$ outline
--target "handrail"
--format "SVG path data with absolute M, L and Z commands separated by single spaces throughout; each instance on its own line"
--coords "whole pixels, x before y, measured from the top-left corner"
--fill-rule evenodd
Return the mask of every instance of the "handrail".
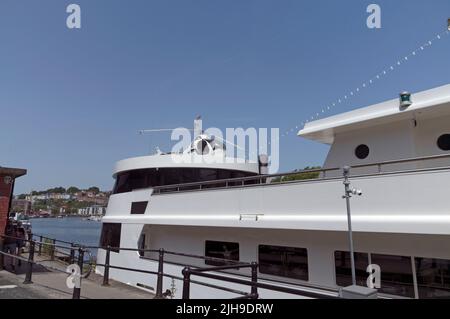
M 241 264 L 229 265 L 220 266 L 204 268 L 199 268 L 194 271 L 198 272 L 201 272 L 218 271 L 237 269 L 246 268 L 251 268 L 252 266 L 252 264 L 248 263 L 239 263 Z
M 233 183 L 251 181 L 256 181 L 264 179 L 296 175 L 301 174 L 314 173 L 318 173 L 330 171 L 340 170 L 342 168 L 322 168 L 324 169 L 319 169 L 303 170 L 294 172 L 274 174 L 268 175 L 258 175 L 245 177 L 225 179 L 212 180 L 208 181 L 195 182 L 176 184 L 170 184 L 168 185 L 151 187 L 154 191 L 154 193 L 158 193 L 160 190 L 177 188 L 180 187 L 187 188 L 187 187 L 208 185 L 213 184 L 218 184 Z
M 450 158 L 450 154 L 442 154 L 438 155 L 435 155 L 419 157 L 408 158 L 404 159 L 392 160 L 378 162 L 366 164 L 360 164 L 351 166 L 351 168 L 360 168 L 374 166 L 383 165 L 387 165 L 403 163 L 414 162 L 425 160 L 434 160 L 439 159 Z
M 153 191 L 152 195 L 158 195 L 164 193 L 172 193 L 204 190 L 210 190 L 213 188 L 208 188 L 204 189 L 204 186 L 218 184 L 223 184 L 226 186 L 220 187 L 216 187 L 213 189 L 229 188 L 233 188 L 245 186 L 256 186 L 262 184 L 268 185 L 288 183 L 292 181 L 283 182 L 281 178 L 279 182 L 273 183 L 262 183 L 263 180 L 272 179 L 283 177 L 295 176 L 303 174 L 318 173 L 323 174 L 324 178 L 313 178 L 303 180 L 319 180 L 334 179 L 342 177 L 341 175 L 331 178 L 326 178 L 326 173 L 332 171 L 340 171 L 343 169 L 339 167 L 335 167 L 331 168 L 326 168 L 314 169 L 300 170 L 293 172 L 251 176 L 238 178 L 222 179 L 207 181 L 185 183 L 151 187 Z M 450 158 L 450 154 L 443 154 L 441 155 L 436 155 L 420 157 L 383 161 L 366 164 L 361 164 L 350 166 L 354 169 L 373 167 L 377 167 L 381 170 L 382 166 L 422 161 L 426 161 Z M 260 183 L 244 185 L 249 181 L 255 181 Z M 188 189 L 186 188 L 199 187 L 195 189 Z
M 282 292 L 290 294 L 299 295 L 305 297 L 334 299 L 338 297 L 336 296 L 317 292 L 301 290 L 297 289 L 258 282 L 258 270 L 259 264 L 253 261 L 251 264 L 245 263 L 238 265 L 234 265 L 234 268 L 251 268 L 251 281 L 217 274 L 212 274 L 207 272 L 215 272 L 233 268 L 230 265 L 201 268 L 196 267 L 192 268 L 188 266 L 184 268 L 182 272 L 183 276 L 183 299 L 189 299 L 191 278 L 192 275 L 207 278 L 229 282 L 249 286 L 251 287 L 251 292 L 243 296 L 243 298 L 252 299 L 259 299 L 258 288 L 262 288 L 274 291 Z
M 168 254 L 179 256 L 201 259 L 209 261 L 225 262 L 229 264 L 232 263 L 239 264 L 243 263 L 240 261 L 233 260 L 220 258 L 214 257 L 204 256 L 189 254 L 185 253 L 181 253 L 170 251 L 168 251 L 164 250 L 165 253 Z
M 247 295 L 249 293 L 244 292 L 234 289 L 220 286 L 208 283 L 197 281 L 191 280 L 191 283 L 203 286 L 217 289 L 225 291 L 243 295 Z M 128 271 L 148 274 L 157 275 L 158 275 L 158 272 L 139 269 L 110 265 L 107 266 L 109 267 L 109 268 Z M 183 280 L 183 277 L 165 273 L 162 276 L 167 277 L 172 279 Z M 104 264 L 96 264 L 96 266 L 104 267 L 108 265 Z
M 35 234 L 33 233 L 32 235 L 37 237 L 41 237 L 47 239 L 55 240 L 55 242 L 58 242 L 68 244 L 73 244 L 73 242 L 63 241 L 65 240 L 59 240 L 54 238 L 48 237 L 44 235 L 39 234 Z
M 234 264 L 242 264 L 242 262 L 240 261 L 226 259 L 214 257 L 196 255 L 192 254 L 182 253 L 164 250 L 164 254 L 174 255 L 179 256 L 192 258 L 203 259 L 203 260 L 221 262 L 225 262 L 229 264 L 233 263 Z M 145 252 L 156 253 L 160 252 L 160 249 L 147 249 L 131 248 L 115 247 L 111 246 L 107 247 L 103 246 L 83 246 L 84 248 L 89 249 L 100 249 L 105 250 L 108 248 L 111 250 L 133 251 L 140 252 Z
M 12 236 L 4 235 L 0 235 L 0 269 L 3 270 L 4 268 L 4 256 L 10 257 L 14 260 L 24 261 L 27 265 L 27 269 L 25 275 L 25 279 L 23 284 L 32 284 L 33 265 L 39 265 L 45 261 L 37 262 L 34 260 L 36 244 L 36 242 L 31 239 L 29 240 L 23 238 Z M 16 251 L 11 253 L 7 253 L 3 251 L 4 245 L 4 239 L 20 240 L 26 243 L 29 243 L 28 258 L 26 259 L 19 254 L 21 253 L 16 253 Z M 83 249 L 79 247 L 79 253 L 78 264 L 82 270 L 84 264 L 83 255 Z M 74 299 L 77 295 L 77 291 L 79 292 L 79 288 L 74 288 L 74 294 L 73 292 Z M 52 258 L 54 255 L 54 250 L 52 250 Z M 42 247 L 42 241 L 38 244 Z M 29 237 L 32 238 L 32 236 Z M 79 299 L 79 293 L 78 297 Z
M 264 280 L 268 282 L 271 282 L 283 285 L 288 285 L 299 286 L 306 289 L 313 289 L 317 290 L 326 291 L 332 294 L 337 293 L 339 289 L 334 287 L 317 285 L 318 284 L 312 284 L 308 282 L 294 283 L 287 280 L 289 278 L 281 279 L 277 279 L 261 276 L 261 280 Z M 242 273 L 225 271 L 219 270 L 215 270 L 216 272 L 238 277 L 245 278 L 250 278 L 250 276 Z M 194 264 L 190 264 L 167 260 L 166 263 L 169 264 L 181 267 L 187 267 L 196 268 L 199 266 Z M 146 260 L 154 262 L 158 262 L 158 259 L 156 258 L 141 256 L 140 259 Z
M 306 291 L 281 286 L 277 286 L 270 284 L 263 283 L 250 281 L 236 278 L 221 276 L 223 275 L 209 274 L 193 269 L 185 269 L 185 274 L 193 275 L 212 279 L 225 281 L 232 282 L 238 284 L 250 286 L 256 286 L 254 287 L 270 290 L 307 297 L 312 298 L 339 299 L 339 297 L 331 295 L 327 295 L 316 292 Z M 189 295 L 185 296 L 185 297 L 189 298 Z
M 87 262 L 90 266 L 87 272 L 84 276 L 86 278 L 90 275 L 92 266 L 92 255 L 88 248 L 81 245 L 71 243 L 70 242 L 71 246 L 64 246 L 53 243 L 51 243 L 40 241 L 36 241 L 32 239 L 35 234 L 31 234 L 31 239 L 26 239 L 18 237 L 6 235 L 0 235 L 0 239 L 4 239 L 8 238 L 16 240 L 20 240 L 27 243 L 31 245 L 39 245 L 38 255 L 41 255 L 42 250 L 42 246 L 53 247 L 50 253 L 52 261 L 55 257 L 55 252 L 59 253 L 68 257 L 73 261 L 75 257 L 75 250 L 82 251 L 84 255 L 85 251 L 89 256 L 89 262 Z M 39 237 L 43 239 L 43 238 L 50 239 L 54 242 L 63 242 L 65 241 L 58 240 L 51 238 L 39 235 Z M 58 248 L 64 249 L 70 251 L 70 254 L 60 250 L 56 250 Z M 83 258 L 83 264 L 85 263 Z
M 159 252 L 158 267 L 158 271 L 154 271 L 111 265 L 109 259 L 109 254 L 113 247 L 93 247 L 100 249 L 106 249 L 106 257 L 104 263 L 96 263 L 96 266 L 104 267 L 104 285 L 109 285 L 109 268 L 113 269 L 157 275 L 158 281 L 155 298 L 163 298 L 168 294 L 162 292 L 163 288 L 163 283 L 162 278 L 166 277 L 183 281 L 183 297 L 189 296 L 189 288 L 185 290 L 190 284 L 194 284 L 242 295 L 240 298 L 251 299 L 258 299 L 257 288 L 261 288 L 309 297 L 331 298 L 329 294 L 323 293 L 323 294 L 285 287 L 282 287 L 264 283 L 258 283 L 258 264 L 255 262 L 250 263 L 219 258 L 167 251 L 163 249 L 156 250 L 152 249 L 126 248 L 122 248 L 118 247 L 119 249 L 142 252 Z M 204 267 L 204 268 L 188 266 L 183 270 L 183 277 L 177 276 L 163 272 L 164 254 L 169 254 L 227 263 L 223 265 L 212 267 Z M 15 255 L 4 252 L 0 248 L 0 257 L 7 256 L 27 262 L 28 266 L 25 283 L 31 283 L 33 265 L 38 265 L 42 263 L 34 260 L 35 247 L 47 244 L 41 241 L 30 240 L 23 240 L 31 245 L 28 259 Z M 189 276 L 193 275 L 208 278 L 245 285 L 251 286 L 251 291 L 250 293 L 227 287 L 223 287 L 213 284 L 189 279 L 186 282 L 186 269 L 188 269 Z M 230 277 L 207 273 L 210 272 L 218 272 L 230 269 L 239 269 L 242 268 L 251 268 L 251 281 Z M 88 247 L 71 244 L 71 252 L 78 250 L 79 254 L 77 263 L 81 270 L 85 264 L 83 256 L 85 251 L 89 252 Z M 74 289 L 73 298 L 80 299 L 80 287 Z M 4 235 L 0 235 L 0 238 L 22 239 L 17 237 Z M 57 247 L 61 245 L 48 244 Z M 0 247 L 4 241 L 0 240 Z M 82 278 L 88 278 L 83 275 Z M 4 266 L 1 262 L 0 266 Z

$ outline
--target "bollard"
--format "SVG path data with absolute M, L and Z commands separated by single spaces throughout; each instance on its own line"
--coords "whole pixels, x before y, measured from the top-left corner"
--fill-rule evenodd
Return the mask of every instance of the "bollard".
M 52 239 L 51 253 L 51 257 L 50 255 L 52 261 L 54 261 L 55 257 L 55 247 L 54 245 L 56 244 L 56 240 L 54 239 Z
M 38 252 L 38 256 L 41 256 L 42 252 L 42 248 L 43 236 L 40 236 L 39 248 Z
M 162 294 L 163 286 L 163 279 L 164 271 L 163 273 L 164 254 L 164 249 L 160 249 L 159 252 L 158 272 L 157 282 L 157 286 L 155 299 L 162 299 L 163 297 L 163 292 Z
M 10 253 L 13 255 L 12 260 L 12 264 L 14 268 L 13 272 L 14 272 L 15 275 L 18 275 L 18 270 L 19 266 L 18 262 L 18 258 L 17 258 L 19 254 L 18 252 L 20 248 L 16 246 L 16 247 L 14 251 Z
M 0 239 L 0 271 L 4 270 L 4 256 L 1 252 L 3 252 L 3 247 L 4 249 L 3 243 L 3 239 L 1 236 Z
M 253 284 L 256 284 L 258 279 L 258 265 L 256 262 L 252 262 L 251 265 L 251 280 Z M 252 299 L 258 299 L 258 290 L 256 285 L 252 285 L 251 288 L 251 295 Z
M 80 287 L 74 287 L 72 299 L 80 299 L 81 295 L 81 282 L 83 270 L 84 260 L 84 252 L 82 248 L 80 246 L 79 248 L 78 261 L 78 265 L 80 269 Z
M 32 284 L 32 273 L 34 258 L 35 244 L 32 240 L 30 243 L 28 261 L 27 270 L 24 282 L 22 283 L 25 284 Z
M 106 251 L 105 263 L 103 281 L 103 286 L 109 286 L 109 275 L 110 257 L 110 247 L 108 244 Z
M 71 244 L 70 255 L 69 260 L 69 264 L 73 264 L 75 261 L 75 251 L 74 247 L 76 246 L 72 243 Z
M 183 276 L 183 286 L 182 299 L 187 300 L 190 298 L 190 278 L 191 272 L 190 267 L 185 267 L 182 272 Z

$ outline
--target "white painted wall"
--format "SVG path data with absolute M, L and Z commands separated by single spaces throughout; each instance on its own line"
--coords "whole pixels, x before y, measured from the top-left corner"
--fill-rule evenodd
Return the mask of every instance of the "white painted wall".
M 336 135 L 323 167 L 328 168 L 368 164 L 386 161 L 446 154 L 450 153 L 440 150 L 437 146 L 437 139 L 443 134 L 450 134 L 450 115 L 422 114 L 415 114 L 415 121 L 411 119 L 404 119 L 393 123 L 370 127 L 363 130 L 357 130 L 349 131 Z M 402 169 L 409 169 L 429 167 L 434 167 L 442 165 L 450 165 L 450 160 L 443 160 L 423 161 L 419 162 L 398 164 L 385 166 L 383 171 L 390 171 Z M 370 154 L 366 159 L 360 160 L 355 155 L 355 150 L 357 146 L 363 144 L 369 146 L 370 150 Z M 354 174 L 365 173 L 374 173 L 378 170 L 376 166 L 369 168 L 361 168 L 352 170 Z M 326 176 L 338 176 L 341 172 L 332 172 Z
M 148 249 L 158 249 L 163 247 L 167 250 L 198 255 L 204 255 L 205 240 L 211 240 L 235 242 L 240 243 L 240 259 L 245 262 L 258 261 L 258 245 L 263 244 L 308 248 L 309 280 L 306 282 L 262 274 L 259 275 L 259 280 L 266 282 L 273 280 L 286 282 L 284 286 L 295 287 L 291 284 L 302 284 L 333 288 L 338 288 L 335 284 L 334 254 L 336 250 L 348 251 L 347 233 L 343 232 L 306 231 L 290 230 L 258 229 L 243 229 L 237 230 L 233 228 L 211 227 L 162 226 L 147 225 L 143 228 L 139 225 L 124 225 L 122 229 L 122 247 L 137 247 L 137 241 L 142 229 L 146 236 Z M 354 233 L 355 251 L 360 252 L 433 258 L 450 259 L 450 252 L 447 248 L 450 244 L 450 236 L 389 234 L 371 233 Z M 111 264 L 119 264 L 125 267 L 136 268 L 157 271 L 157 262 L 142 259 L 134 252 L 111 253 Z M 140 283 L 156 288 L 156 276 L 115 270 L 111 269 L 111 278 L 133 285 Z M 193 284 L 191 290 L 193 298 L 233 298 L 237 295 Z M 200 266 L 205 266 L 203 261 L 185 257 L 166 255 L 166 261 Z M 231 284 L 225 282 L 193 277 L 194 280 L 204 281 L 245 291 L 249 291 L 249 287 Z M 291 298 L 295 296 L 261 290 L 261 298 Z M 171 264 L 165 264 L 165 272 L 180 276 L 183 267 Z M 177 293 L 177 298 L 181 298 L 182 286 L 182 281 L 176 281 Z M 164 291 L 171 286 L 171 279 L 164 279 Z M 242 270 L 236 273 L 250 275 L 249 270 Z M 99 252 L 99 260 L 103 260 L 105 253 Z
M 331 231 L 343 231 L 347 229 L 347 221 L 345 201 L 341 198 L 345 190 L 341 179 L 323 181 L 313 181 L 275 185 L 256 186 L 222 190 L 221 189 L 151 196 L 151 190 L 144 190 L 111 196 L 104 222 L 110 222 L 170 225 L 233 227 L 276 229 L 318 230 Z M 450 234 L 450 207 L 448 203 L 448 194 L 450 187 L 450 169 L 418 173 L 407 173 L 355 178 L 351 179 L 352 186 L 363 190 L 363 196 L 351 198 L 353 226 L 355 231 L 389 233 Z M 131 202 L 149 200 L 146 213 L 142 215 L 130 215 Z M 257 219 L 241 219 L 241 214 L 261 214 Z
M 324 165 L 325 168 L 330 168 L 368 164 L 385 161 L 416 157 L 413 137 L 414 123 L 410 120 L 402 120 L 389 125 L 380 125 L 362 130 L 342 133 L 335 136 L 335 141 L 331 147 Z M 358 159 L 355 155 L 355 148 L 362 144 L 368 145 L 370 152 L 369 156 L 364 160 Z M 378 167 L 364 168 L 351 170 L 353 174 L 366 173 L 375 173 Z M 399 165 L 391 165 L 388 169 L 415 168 L 415 164 L 403 164 Z M 334 176 L 342 175 L 342 171 Z
M 433 155 L 450 154 L 450 152 L 441 150 L 437 145 L 437 141 L 440 136 L 444 134 L 450 134 L 450 116 L 441 116 L 432 120 L 426 119 L 419 115 L 417 116 L 417 126 L 414 130 L 415 151 L 418 157 Z M 436 160 L 418 163 L 418 167 L 440 166 L 449 165 L 450 161 L 449 159 L 444 159 L 440 160 Z

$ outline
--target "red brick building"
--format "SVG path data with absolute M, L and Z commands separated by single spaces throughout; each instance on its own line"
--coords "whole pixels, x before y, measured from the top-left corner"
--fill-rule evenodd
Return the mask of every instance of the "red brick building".
M 0 167 L 0 234 L 3 235 L 5 230 L 8 219 L 8 215 L 10 210 L 14 188 L 15 179 L 26 174 L 28 172 L 24 169 L 10 168 Z

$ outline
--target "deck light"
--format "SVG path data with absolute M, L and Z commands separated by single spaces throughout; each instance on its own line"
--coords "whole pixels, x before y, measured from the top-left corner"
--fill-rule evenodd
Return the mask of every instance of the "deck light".
M 406 108 L 413 104 L 411 100 L 411 94 L 408 92 L 403 92 L 401 93 L 400 94 L 400 107 L 402 108 Z

